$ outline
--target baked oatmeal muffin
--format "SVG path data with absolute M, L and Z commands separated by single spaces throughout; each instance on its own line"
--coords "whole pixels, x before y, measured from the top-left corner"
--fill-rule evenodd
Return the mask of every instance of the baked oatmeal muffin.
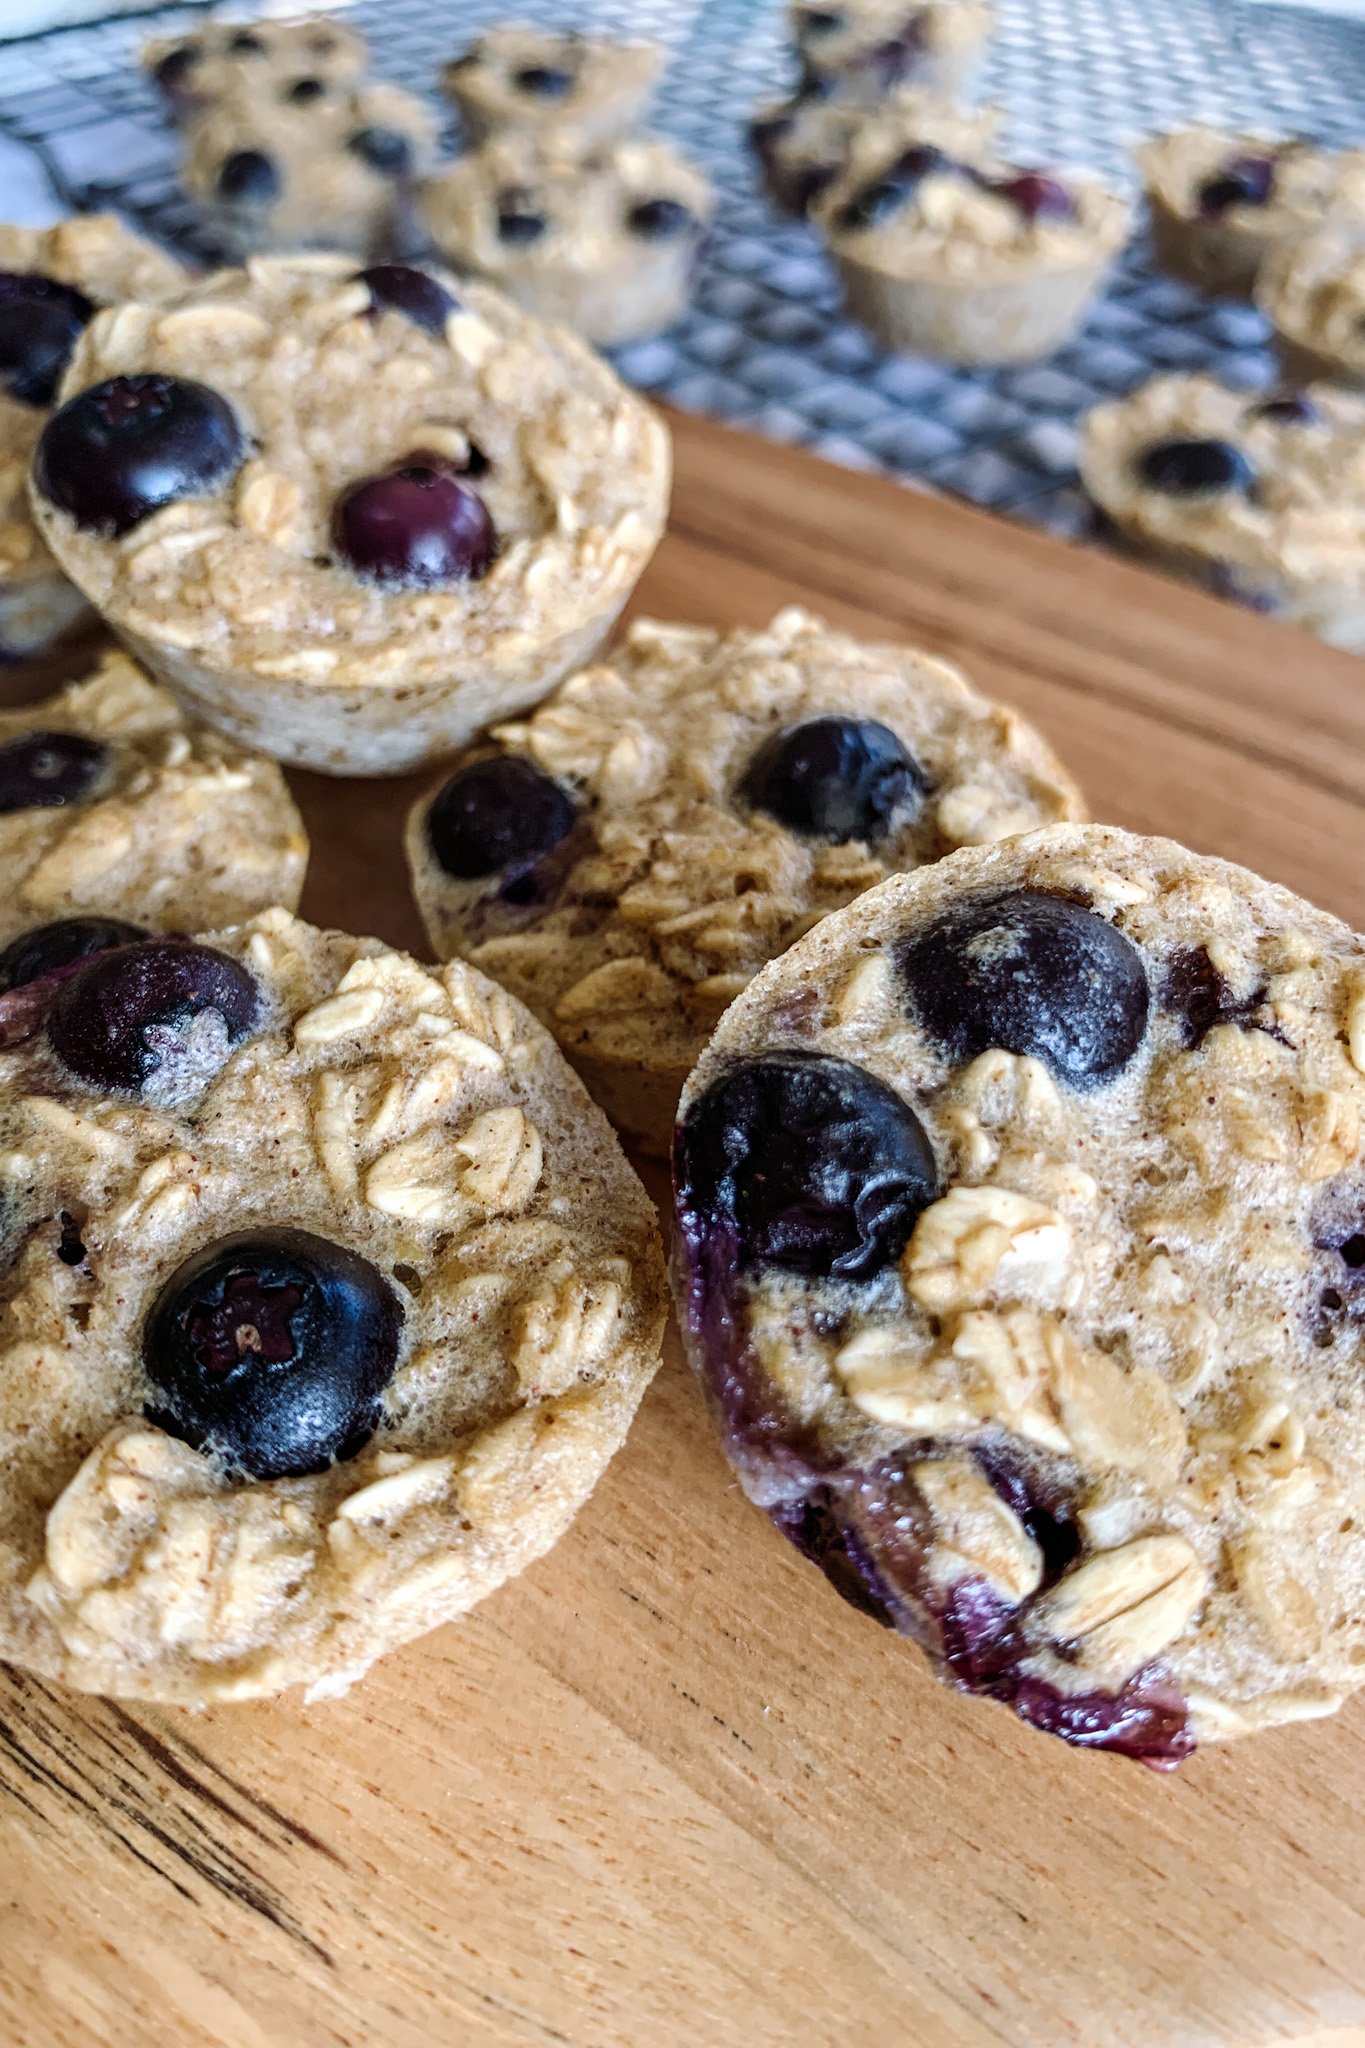
M 931 144 L 886 145 L 874 131 L 818 205 L 815 213 L 841 275 L 850 312 L 889 347 L 971 366 L 1024 362 L 1050 353 L 1073 335 L 1129 231 L 1129 208 L 1121 198 L 1092 177 L 1005 166 L 948 152 Z
M 682 311 L 713 198 L 706 176 L 664 142 L 636 138 L 584 149 L 551 135 L 537 140 L 522 135 L 495 140 L 460 160 L 424 188 L 422 215 L 436 247 L 459 273 L 479 276 L 540 318 L 561 322 L 601 347 L 623 343 L 667 327 Z
M 90 612 L 85 600 L 62 573 L 42 541 L 29 513 L 26 481 L 31 455 L 78 337 L 98 309 L 129 296 L 153 300 L 183 290 L 189 279 L 183 268 L 157 247 L 132 233 L 112 214 L 76 216 L 44 230 L 0 224 L 0 665 L 37 655 Z
M 973 81 L 991 28 L 992 14 L 986 0 L 883 0 L 837 0 L 837 4 L 807 4 L 807 0 L 794 0 L 789 18 L 805 81 L 826 80 L 873 98 L 903 84 L 915 84 L 950 99 L 966 93 Z
M 1130 551 L 1253 607 L 1309 628 L 1331 642 L 1365 653 L 1365 399 L 1326 386 L 1268 395 L 1231 391 L 1208 378 L 1171 376 L 1154 379 L 1127 398 L 1094 409 L 1085 424 L 1079 467 L 1089 496 Z
M 571 679 L 525 723 L 493 729 L 413 808 L 407 846 L 417 900 L 438 956 L 464 955 L 509 987 L 545 1021 L 610 1117 L 648 1150 L 666 1154 L 680 1088 L 721 1012 L 759 969 L 822 917 L 897 869 L 934 861 L 954 847 L 1085 815 L 1080 793 L 1040 736 L 1013 712 L 984 700 L 950 664 L 911 648 L 862 644 L 791 608 L 762 629 L 729 632 L 639 620 L 606 662 Z
M 936 94 L 912 86 L 870 106 L 857 98 L 817 97 L 805 92 L 788 101 L 760 108 L 750 125 L 750 138 L 762 167 L 765 185 L 778 207 L 794 215 L 805 215 L 845 172 L 854 152 L 875 152 L 877 161 L 885 161 L 918 144 L 933 144 L 951 156 L 983 154 L 991 149 L 1000 125 L 1000 109 L 992 107 L 966 112 Z
M 1304 142 L 1232 134 L 1206 127 L 1194 127 L 1155 137 L 1135 152 L 1146 182 L 1157 264 L 1203 290 L 1226 296 L 1249 298 L 1262 262 L 1271 249 L 1312 229 L 1336 198 L 1341 178 L 1350 161 Z M 1365 153 L 1355 152 L 1356 160 L 1365 164 Z
M 684 1092 L 676 1150 L 678 1302 L 692 1356 L 746 1492 L 853 1603 L 917 1639 L 947 1683 L 1003 1702 L 1038 1729 L 1169 1769 L 1196 1746 L 1332 1711 L 1365 1679 L 1365 1404 L 1361 1130 L 1365 1099 L 1365 942 L 1329 916 L 1240 868 L 1105 828 L 1062 827 L 957 855 L 886 883 L 825 922 L 755 980 L 726 1016 Z
M 1275 328 L 1275 346 L 1285 378 L 1293 384 L 1321 379 L 1365 392 L 1365 179 L 1349 185 L 1349 208 L 1311 234 L 1277 248 L 1267 258 L 1257 283 L 1256 302 Z
M 321 88 L 306 98 L 244 94 L 224 98 L 189 127 L 183 170 L 184 188 L 197 201 L 223 250 L 236 257 L 262 250 L 330 248 L 373 258 L 398 252 L 411 238 L 416 181 L 434 167 L 438 124 L 426 103 L 399 88 L 382 84 Z
M 276 762 L 244 751 L 192 719 L 125 654 L 110 652 L 91 676 L 40 703 L 0 714 L 0 868 L 6 884 L 0 903 L 0 945 L 83 912 L 159 930 L 183 931 L 239 921 L 274 904 L 297 905 L 309 850 L 302 822 Z M 7 991 L 15 985 L 0 952 L 0 982 Z
M 8 1447 L 0 1483 L 0 1655 L 83 1690 L 194 1706 L 308 1686 L 312 1698 L 344 1690 L 382 1653 L 457 1615 L 552 1547 L 619 1446 L 659 1358 L 665 1293 L 656 1214 L 605 1124 L 543 1030 L 515 1000 L 465 966 L 431 972 L 376 942 L 315 930 L 276 909 L 225 933 L 135 943 L 98 954 L 60 983 L 0 1059 L 0 1137 L 7 1260 L 0 1284 L 0 1422 Z
M 178 118 L 194 116 L 220 100 L 250 93 L 267 100 L 291 97 L 313 85 L 329 88 L 354 85 L 368 69 L 368 51 L 363 37 L 351 26 L 322 14 L 292 20 L 210 21 L 186 37 L 148 41 L 142 52 L 143 66 Z
M 671 456 L 665 427 L 583 344 L 530 318 L 496 293 L 434 271 L 384 265 L 359 273 L 342 257 L 267 258 L 208 279 L 166 310 L 138 303 L 95 321 L 76 352 L 59 411 L 39 444 L 33 496 L 42 530 L 65 568 L 146 664 L 209 722 L 287 761 L 342 774 L 388 774 L 451 752 L 491 719 L 527 708 L 600 646 L 656 545 L 666 516 Z
M 663 64 L 662 48 L 649 42 L 621 43 L 571 32 L 555 32 L 522 25 L 507 25 L 488 30 L 466 52 L 445 66 L 441 85 L 459 111 L 466 140 L 473 146 L 507 130 L 530 136 L 556 130 L 584 146 L 613 140 L 633 128 L 645 115 Z

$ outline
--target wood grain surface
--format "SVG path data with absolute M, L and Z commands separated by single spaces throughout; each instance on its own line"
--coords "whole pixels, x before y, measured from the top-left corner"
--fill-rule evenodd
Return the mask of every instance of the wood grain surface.
M 916 1652 L 850 1611 L 741 1498 L 673 1344 L 632 1437 L 577 1525 L 551 1557 L 468 1618 L 383 1663 L 342 1703 L 219 1708 L 198 1718 L 81 1700 L 16 1672 L 0 1678 L 0 2041 L 46 2048 L 371 2048 L 856 2048 L 1203 2048 L 1290 2041 L 1325 2048 L 1365 2042 L 1365 1700 L 1331 1722 L 1286 1729 L 1194 1760 L 1170 1781 L 1113 1758 L 1081 1755 L 931 1683 Z M 933 646 L 1039 721 L 1089 788 L 1097 815 L 1242 860 L 1356 920 L 1365 876 L 1365 665 L 1114 561 L 692 421 L 677 420 L 677 516 L 635 608 L 695 621 L 758 623 L 795 598 L 856 632 Z M 410 783 L 350 785 L 295 777 L 315 843 L 306 913 L 423 950 L 398 851 Z

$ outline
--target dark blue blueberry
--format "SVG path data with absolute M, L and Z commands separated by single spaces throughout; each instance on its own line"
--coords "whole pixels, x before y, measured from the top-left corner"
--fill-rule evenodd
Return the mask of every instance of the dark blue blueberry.
M 204 385 L 157 374 L 110 378 L 70 398 L 46 424 L 35 453 L 33 475 L 38 489 L 85 530 L 116 538 L 129 531 L 153 511 L 165 505 L 210 493 L 238 470 L 246 456 L 246 442 L 232 408 L 224 398 Z
M 0 992 L 8 993 L 50 976 L 68 973 L 94 955 L 141 941 L 148 936 L 140 927 L 116 919 L 90 916 L 58 920 L 20 935 L 0 952 Z
M 235 1472 L 260 1480 L 312 1473 L 357 1454 L 382 1418 L 382 1396 L 395 1371 L 403 1323 L 403 1310 L 392 1286 L 368 1260 L 309 1232 L 278 1226 L 238 1233 L 209 1244 L 181 1265 L 160 1292 L 144 1324 L 143 1363 L 152 1390 L 147 1415 L 160 1427 L 193 1446 L 215 1452 Z
M 635 203 L 627 213 L 627 226 L 631 232 L 642 239 L 651 240 L 675 239 L 693 231 L 698 225 L 696 217 L 686 205 L 672 198 L 659 197 Z
M 183 45 L 168 52 L 156 65 L 152 74 L 155 83 L 169 98 L 176 99 L 188 83 L 190 75 L 197 66 L 199 59 L 198 51 L 190 45 Z
M 227 47 L 230 53 L 237 56 L 250 56 L 267 54 L 267 45 L 262 37 L 248 29 L 243 29 L 233 34 L 228 41 Z
M 1175 950 L 1168 961 L 1161 989 L 1161 1007 L 1173 1016 L 1186 1049 L 1196 1050 L 1215 1026 L 1235 1024 L 1244 1030 L 1259 1030 L 1287 1045 L 1291 1043 L 1276 1023 L 1261 1019 L 1268 991 L 1265 983 L 1258 984 L 1247 997 L 1237 998 L 1229 984 L 1216 967 L 1206 947 Z
M 744 1062 L 723 1073 L 691 1107 L 677 1138 L 677 1200 L 685 1232 L 714 1236 L 718 1229 L 733 1236 L 735 1261 L 742 1268 L 773 1266 L 814 1277 L 869 1278 L 899 1256 L 921 1211 L 936 1198 L 937 1170 L 929 1139 L 909 1105 L 870 1072 L 843 1060 L 792 1052 Z
M 826 714 L 777 731 L 758 749 L 738 788 L 742 797 L 755 808 L 763 810 L 793 831 L 841 844 L 853 840 L 875 842 L 885 836 L 893 822 L 912 822 L 918 816 L 926 787 L 924 775 L 896 735 L 880 722 Z
M 1235 205 L 1258 207 L 1267 204 L 1272 197 L 1277 168 L 1274 159 L 1261 155 L 1232 157 L 1198 188 L 1197 199 L 1200 213 L 1207 218 L 1216 218 Z
M 499 877 L 499 896 L 515 902 L 538 863 L 571 833 L 577 818 L 577 807 L 566 790 L 521 755 L 487 755 L 456 771 L 437 795 L 428 812 L 427 835 L 433 854 L 444 871 L 456 880 L 473 881 Z
M 968 901 L 954 909 L 900 951 L 899 966 L 921 1026 L 949 1059 L 960 1064 L 993 1047 L 1041 1060 L 1061 1082 L 1085 1090 L 1111 1082 L 1124 1070 L 1143 1042 L 1151 999 L 1141 954 L 1122 933 L 1096 914 L 1065 898 L 1025 889 Z
M 820 39 L 843 31 L 848 25 L 847 16 L 839 10 L 818 8 L 805 8 L 800 11 L 797 23 L 798 36 Z
M 529 65 L 513 73 L 512 82 L 516 90 L 531 97 L 546 99 L 562 99 L 572 92 L 575 82 L 574 74 L 565 68 L 549 65 Z
M 327 87 L 323 81 L 315 78 L 304 78 L 294 82 L 286 88 L 284 96 L 289 103 L 297 105 L 306 105 L 315 103 L 326 95 Z
M 178 1079 L 195 1021 L 208 1012 L 219 1018 L 226 1046 L 239 1042 L 258 1024 L 261 997 L 254 979 L 235 959 L 185 938 L 148 939 L 97 954 L 57 989 L 48 1018 L 48 1037 L 54 1051 L 69 1070 L 98 1089 L 136 1092 L 164 1068 Z
M 0 272 L 0 384 L 14 400 L 35 407 L 50 407 L 79 336 L 94 315 L 95 306 L 80 290 L 40 274 Z
M 1173 496 L 1192 496 L 1250 489 L 1255 481 L 1255 472 L 1247 456 L 1231 442 L 1213 438 L 1174 438 L 1150 445 L 1137 459 L 1137 471 L 1145 485 Z
M 0 744 L 0 814 L 35 808 L 55 808 L 86 800 L 103 777 L 110 759 L 108 748 L 101 742 L 66 731 L 33 731 Z
M 497 230 L 499 239 L 509 246 L 524 246 L 541 239 L 548 230 L 548 222 L 545 216 L 535 209 L 532 194 L 524 188 L 505 188 L 497 197 Z
M 215 190 L 219 199 L 228 204 L 256 207 L 268 206 L 278 198 L 282 183 L 279 169 L 271 158 L 259 150 L 249 149 L 236 152 L 225 159 L 221 165 L 215 181 Z
M 952 161 L 943 150 L 928 144 L 910 148 L 879 177 L 870 181 L 845 202 L 835 217 L 835 227 L 847 231 L 865 230 L 884 224 L 908 204 L 924 176 L 950 169 Z
M 1321 415 L 1318 408 L 1306 393 L 1280 393 L 1257 403 L 1251 408 L 1251 417 L 1285 425 L 1312 425 L 1319 422 Z
M 755 149 L 766 158 L 774 145 L 790 133 L 794 125 L 794 115 L 787 111 L 754 117 L 750 124 L 749 131 L 751 141 Z
M 433 276 L 412 266 L 399 264 L 381 264 L 357 272 L 354 281 L 364 283 L 370 290 L 373 314 L 395 311 L 437 338 L 443 337 L 447 318 L 458 309 L 458 301 Z
M 410 175 L 413 167 L 413 148 L 410 139 L 398 131 L 377 126 L 369 126 L 358 131 L 348 138 L 347 148 L 382 177 L 400 178 Z
M 332 536 L 338 553 L 356 573 L 380 583 L 413 587 L 433 587 L 482 578 L 497 556 L 497 534 L 483 499 L 458 477 L 450 463 L 418 455 L 386 475 L 356 483 L 336 503 Z

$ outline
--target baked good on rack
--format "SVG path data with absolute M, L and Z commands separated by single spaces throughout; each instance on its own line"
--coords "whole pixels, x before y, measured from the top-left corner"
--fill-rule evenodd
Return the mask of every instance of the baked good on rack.
M 83 1690 L 196 1705 L 307 1686 L 314 1697 L 345 1689 L 380 1654 L 461 1613 L 557 1541 L 619 1445 L 659 1358 L 665 1293 L 655 1213 L 607 1127 L 545 1033 L 516 1001 L 465 966 L 429 971 L 378 943 L 313 929 L 278 910 L 208 937 L 150 940 L 100 953 L 60 984 L 25 1040 L 0 1053 L 0 1133 L 7 1263 L 0 1285 L 0 1653 Z
M 714 203 L 710 185 L 698 169 L 663 141 L 632 138 L 585 148 L 552 134 L 539 138 L 517 135 L 497 138 L 452 165 L 423 189 L 422 217 L 440 253 L 456 270 L 495 285 L 537 317 L 563 323 L 601 347 L 625 343 L 670 325 L 686 304 L 696 257 Z
M 287 20 L 211 21 L 184 37 L 149 40 L 142 53 L 143 66 L 178 118 L 194 116 L 220 100 L 251 93 L 264 100 L 279 99 L 298 104 L 306 101 L 314 87 L 330 88 L 355 84 L 367 70 L 368 52 L 364 38 L 352 26 L 323 14 Z
M 387 83 L 321 88 L 306 99 L 245 93 L 223 98 L 190 125 L 186 141 L 182 183 L 202 210 L 224 252 L 237 257 L 263 250 L 330 248 L 375 258 L 396 253 L 411 239 L 411 215 L 417 180 L 434 167 L 438 126 L 431 107 L 413 95 Z
M 1305 142 L 1237 134 L 1201 126 L 1158 135 L 1135 152 L 1146 182 L 1156 256 L 1159 266 L 1209 293 L 1250 298 L 1260 266 L 1272 249 L 1311 230 L 1338 198 L 1341 182 L 1352 161 Z M 1354 152 L 1354 162 L 1365 165 L 1365 152 Z
M 1274 328 L 1275 346 L 1285 378 L 1296 385 L 1321 379 L 1365 392 L 1365 178 L 1354 179 L 1334 216 L 1313 232 L 1277 248 L 1267 257 L 1258 280 L 1255 300 Z
M 534 321 L 498 294 L 435 270 L 387 265 L 357 271 L 344 257 L 264 258 L 205 280 L 168 308 L 132 303 L 87 330 L 38 453 L 33 496 L 41 529 L 66 569 L 146 664 L 207 721 L 284 760 L 339 773 L 390 773 L 451 752 L 491 719 L 526 709 L 600 646 L 654 549 L 665 521 L 670 475 L 669 437 L 658 417 L 575 338 Z
M 1151 380 L 1127 398 L 1094 408 L 1085 422 L 1080 461 L 1082 481 L 1105 520 L 1131 552 L 1254 608 L 1302 625 L 1335 643 L 1365 653 L 1365 398 L 1325 385 L 1266 394 L 1229 390 L 1210 378 L 1171 376 Z
M 991 28 L 992 12 L 985 0 L 829 0 L 793 0 L 788 16 L 805 81 L 826 81 L 873 98 L 904 84 L 918 85 L 952 100 L 971 87 Z
M 861 643 L 792 608 L 761 629 L 728 632 L 638 620 L 606 661 L 572 678 L 530 718 L 477 742 L 413 808 L 407 842 L 417 899 L 438 956 L 464 955 L 509 987 L 547 1023 L 613 1120 L 653 1152 L 667 1152 L 679 1090 L 720 1013 L 758 970 L 818 920 L 895 870 L 935 860 L 953 848 L 1084 814 L 1080 793 L 1041 737 L 1014 712 L 984 700 L 953 666 L 912 648 Z
M 129 231 L 112 213 L 72 217 L 44 230 L 0 224 L 0 665 L 35 656 L 88 614 L 87 602 L 61 572 L 39 536 L 29 511 L 26 482 L 30 458 L 77 340 L 97 309 L 129 296 L 151 299 L 176 294 L 189 281 L 183 268 L 155 245 Z
M 442 71 L 442 86 L 459 111 L 466 140 L 474 145 L 505 131 L 529 136 L 555 130 L 583 145 L 610 141 L 626 133 L 644 117 L 662 68 L 663 51 L 648 41 L 624 43 L 587 35 L 511 24 L 488 30 Z
M 0 713 L 0 867 L 5 885 L 0 904 L 0 946 L 29 948 L 28 934 L 87 913 L 161 931 L 184 931 L 234 923 L 272 905 L 297 905 L 307 863 L 308 836 L 276 762 L 245 751 L 191 718 L 126 655 L 110 652 L 89 677 L 36 704 Z M 7 953 L 0 953 L 0 981 L 6 994 L 17 985 Z
M 853 1602 L 916 1638 L 947 1683 L 1003 1702 L 1036 1728 L 1168 1768 L 1201 1743 L 1332 1711 L 1365 1679 L 1365 1376 L 1361 1376 L 1365 1093 L 1365 940 L 1283 889 L 1171 843 L 1097 827 L 1058 827 L 896 876 L 825 922 L 755 980 L 726 1016 L 684 1091 L 676 1150 L 678 1299 L 689 1348 L 746 1492 Z
M 921 143 L 886 142 L 873 130 L 816 207 L 815 216 L 839 270 L 850 312 L 889 347 L 965 365 L 996 365 L 1032 360 L 1059 348 L 1076 330 L 1128 233 L 1129 209 L 1121 197 L 1090 175 L 1019 168 Z
M 750 139 L 761 163 L 766 187 L 781 210 L 797 215 L 807 214 L 844 172 L 853 154 L 868 151 L 870 135 L 886 161 L 917 144 L 932 144 L 953 155 L 982 153 L 992 148 L 1000 123 L 1000 109 L 962 110 L 938 94 L 910 86 L 869 105 L 857 97 L 832 97 L 803 91 L 790 100 L 760 108 L 750 124 Z

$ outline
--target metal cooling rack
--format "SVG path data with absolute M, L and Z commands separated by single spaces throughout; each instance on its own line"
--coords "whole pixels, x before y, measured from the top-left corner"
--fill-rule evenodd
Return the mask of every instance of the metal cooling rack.
M 960 371 L 884 351 L 841 315 L 836 280 L 813 231 L 780 219 L 762 197 L 743 133 L 751 106 L 788 90 L 792 70 L 778 0 L 462 0 L 360 0 L 350 15 L 370 35 L 379 71 L 428 94 L 440 63 L 491 21 L 510 18 L 659 39 L 672 54 L 653 124 L 708 169 L 721 201 L 690 309 L 669 333 L 615 353 L 627 379 L 681 407 L 813 448 L 834 461 L 932 485 L 1067 534 L 1081 530 L 1085 514 L 1074 480 L 1077 420 L 1094 401 L 1125 392 L 1157 369 L 1206 370 L 1243 389 L 1267 383 L 1274 372 L 1263 321 L 1249 308 L 1212 302 L 1153 272 L 1144 240 L 1133 243 L 1079 338 L 1044 364 L 1001 372 Z M 1365 141 L 1365 25 L 1283 8 L 1218 0 L 995 0 L 997 31 L 987 59 L 984 92 L 1007 108 L 1006 146 L 1021 159 L 1091 165 L 1132 186 L 1129 146 L 1148 132 L 1194 120 L 1304 134 L 1334 145 Z M 175 183 L 176 143 L 135 62 L 141 40 L 202 19 L 202 10 L 183 6 L 0 46 L 0 133 L 36 152 L 67 205 L 119 207 L 145 229 L 192 254 L 212 255 Z

